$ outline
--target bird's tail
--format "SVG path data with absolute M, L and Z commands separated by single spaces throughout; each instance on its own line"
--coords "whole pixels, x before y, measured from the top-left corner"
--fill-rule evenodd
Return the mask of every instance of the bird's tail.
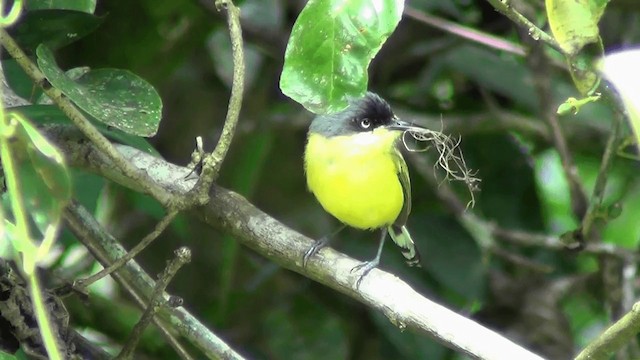
M 395 244 L 401 248 L 401 251 L 406 260 L 406 263 L 410 266 L 414 266 L 421 267 L 420 262 L 420 256 L 418 251 L 412 239 L 410 234 L 405 226 L 398 226 L 392 225 L 388 227 L 388 231 L 391 237 Z

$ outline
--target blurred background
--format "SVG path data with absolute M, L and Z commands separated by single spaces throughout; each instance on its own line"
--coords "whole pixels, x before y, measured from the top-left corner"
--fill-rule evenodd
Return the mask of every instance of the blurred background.
M 578 228 L 581 220 L 573 212 L 569 187 L 547 118 L 569 96 L 578 96 L 561 56 L 548 49 L 537 50 L 539 62 L 516 53 L 535 44 L 486 1 L 454 0 L 412 0 L 400 24 L 371 65 L 369 88 L 387 99 L 402 118 L 460 138 L 467 164 L 482 180 L 474 207 L 462 212 L 471 197 L 464 183 L 443 183 L 443 173 L 433 173 L 434 152 L 411 154 L 409 163 L 413 192 L 413 209 L 408 225 L 423 256 L 423 269 L 405 267 L 400 252 L 388 243 L 380 266 L 402 278 L 427 297 L 476 320 L 550 359 L 568 359 L 629 307 L 638 289 L 634 277 L 622 277 L 623 270 L 635 274 L 635 266 L 618 258 L 544 245 L 542 240 L 524 246 L 510 232 L 522 232 L 525 239 L 541 240 L 533 235 L 561 236 Z M 195 220 L 187 212 L 137 258 L 150 275 L 160 273 L 175 248 L 187 245 L 194 253 L 192 263 L 179 271 L 168 291 L 185 299 L 185 307 L 245 356 L 254 359 L 459 359 L 463 357 L 429 339 L 398 330 L 386 318 L 349 298 L 277 265 Z M 165 110 L 159 133 L 149 141 L 170 162 L 187 165 L 197 136 L 203 136 L 206 149 L 214 148 L 226 114 L 233 65 L 225 17 L 209 1 L 183 0 L 165 1 L 141 0 L 137 1 L 99 1 L 97 13 L 105 21 L 94 33 L 56 52 L 61 68 L 81 66 L 128 69 L 152 83 L 161 94 Z M 278 85 L 288 35 L 305 1 L 247 0 L 240 2 L 247 65 L 245 98 L 237 131 L 218 184 L 246 196 L 256 206 L 297 231 L 316 239 L 329 233 L 339 224 L 325 213 L 305 187 L 302 157 L 311 114 L 280 93 Z M 135 245 L 162 216 L 162 208 L 150 199 L 81 172 L 75 194 L 128 249 Z M 640 193 L 637 162 L 618 155 L 608 172 L 604 206 L 622 210 L 621 215 L 598 221 L 595 241 L 613 244 L 634 253 L 640 239 Z M 66 301 L 73 322 L 82 331 L 100 338 L 105 345 L 122 343 L 139 317 L 137 307 L 109 280 L 102 280 L 96 287 L 89 306 L 73 296 Z M 558 118 L 585 192 L 591 194 L 612 122 L 612 108 L 603 101 L 583 107 L 578 114 Z M 606 51 L 622 48 L 640 42 L 640 4 L 634 1 L 611 1 L 600 24 Z M 452 22 L 454 28 L 481 31 L 512 43 L 515 50 L 504 51 L 459 38 L 416 18 L 423 14 Z M 348 229 L 339 235 L 333 247 L 359 260 L 370 259 L 375 254 L 377 235 Z M 169 359 L 175 355 L 153 328 L 148 330 L 139 348 L 141 357 Z M 511 2 L 535 23 L 545 28 L 543 0 L 519 0 Z M 57 265 L 75 262 L 83 254 L 82 246 L 65 232 Z M 633 358 L 638 346 L 632 343 L 625 358 Z M 491 236 L 495 227 L 511 236 Z

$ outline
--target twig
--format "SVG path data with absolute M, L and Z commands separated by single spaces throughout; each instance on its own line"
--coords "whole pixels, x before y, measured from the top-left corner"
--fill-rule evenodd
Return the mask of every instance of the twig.
M 630 312 L 608 328 L 602 334 L 583 349 L 574 360 L 603 360 L 608 359 L 619 349 L 633 339 L 640 330 L 640 302 L 634 304 Z
M 615 108 L 611 126 L 611 130 L 602 158 L 599 170 L 594 187 L 590 203 L 586 214 L 582 220 L 582 234 L 584 239 L 589 239 L 592 226 L 595 220 L 600 217 L 602 203 L 609 173 L 608 173 L 621 140 L 621 127 L 624 120 L 624 115 L 619 108 Z M 615 98 L 609 95 L 610 102 L 615 102 Z
M 485 46 L 519 56 L 526 56 L 525 50 L 519 45 L 495 36 L 457 23 L 433 16 L 409 6 L 405 6 L 404 14 L 411 18 L 446 32 Z
M 99 272 L 87 278 L 76 281 L 74 285 L 75 289 L 81 290 L 85 289 L 96 281 L 112 273 L 120 268 L 143 250 L 160 235 L 177 215 L 177 211 L 170 211 L 156 226 L 152 232 L 147 235 L 130 251 L 124 256 L 116 260 L 110 265 Z
M 186 351 L 173 335 L 176 330 L 186 339 L 196 346 L 209 358 L 233 359 L 240 360 L 245 359 L 236 352 L 183 308 L 163 307 L 160 312 L 153 320 L 160 331 L 182 358 L 186 359 L 190 358 Z M 73 202 L 65 208 L 64 216 L 67 223 L 74 234 L 103 266 L 107 267 L 117 259 L 125 256 L 126 252 L 112 235 L 108 234 L 86 209 L 77 203 Z M 134 259 L 125 264 L 121 269 L 112 275 L 115 279 L 135 300 L 141 308 L 145 308 L 147 295 L 153 291 L 155 284 L 151 277 L 143 271 Z M 189 180 L 187 185 L 178 189 L 185 193 L 191 188 Z M 175 167 L 174 171 L 179 168 L 185 171 L 178 173 L 182 176 L 188 173 L 190 169 Z M 177 184 L 173 178 L 172 183 Z
M 172 195 L 161 187 L 156 184 L 143 172 L 133 166 L 122 157 L 113 146 L 89 121 L 60 90 L 54 87 L 45 86 L 48 82 L 43 74 L 39 69 L 22 50 L 10 35 L 4 29 L 0 29 L 0 41 L 2 45 L 34 82 L 41 87 L 44 92 L 71 120 L 95 145 L 103 153 L 128 177 L 135 181 L 142 190 L 153 197 L 166 207 L 170 207 L 174 200 Z
M 130 359 L 132 356 L 145 328 L 147 327 L 164 301 L 163 295 L 164 291 L 171 280 L 182 266 L 191 261 L 191 253 L 189 249 L 185 247 L 181 247 L 174 252 L 175 256 L 169 263 L 160 276 L 156 284 L 147 307 L 139 321 L 135 325 L 127 342 L 115 359 Z
M 555 39 L 530 21 L 516 10 L 511 4 L 510 0 L 487 0 L 496 10 L 506 16 L 516 24 L 526 30 L 531 38 L 536 41 L 541 41 L 545 43 L 562 54 L 565 54 Z
M 633 251 L 616 246 L 612 244 L 604 243 L 586 243 L 583 248 L 578 248 L 583 244 L 572 244 L 567 242 L 556 236 L 530 233 L 521 231 L 505 229 L 494 225 L 492 229 L 495 236 L 514 244 L 521 246 L 546 248 L 552 250 L 575 250 L 585 253 L 595 255 L 605 255 L 610 256 L 624 260 L 633 261 L 640 261 L 640 255 L 637 251 Z
M 540 45 L 532 42 L 532 50 L 530 55 L 526 59 L 528 65 L 532 73 L 533 83 L 535 89 L 538 96 L 540 114 L 546 121 L 550 127 L 553 143 L 560 157 L 564 172 L 568 182 L 570 190 L 572 211 L 577 218 L 582 219 L 586 212 L 588 207 L 588 200 L 571 153 L 561 127 L 555 105 L 553 104 L 551 84 L 551 74 L 547 56 Z
M 245 64 L 243 46 L 242 32 L 240 22 L 240 10 L 235 6 L 231 0 L 216 0 L 216 6 L 218 9 L 223 8 L 227 9 L 228 24 L 232 48 L 233 65 L 234 63 L 231 93 L 225 122 L 218 142 L 213 152 L 205 156 L 202 163 L 202 172 L 198 181 L 192 192 L 192 195 L 186 197 L 199 204 L 206 204 L 209 199 L 208 193 L 211 186 L 217 177 L 233 137 L 238 120 L 242 104 L 245 76 Z

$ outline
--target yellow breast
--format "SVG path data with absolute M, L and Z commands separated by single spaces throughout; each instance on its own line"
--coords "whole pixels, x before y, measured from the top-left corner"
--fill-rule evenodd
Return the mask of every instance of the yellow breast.
M 404 200 L 402 186 L 397 176 L 398 170 L 397 156 L 395 150 L 395 143 L 401 133 L 379 128 L 373 131 L 349 136 L 339 136 L 328 138 L 315 134 L 310 135 L 305 153 L 305 166 L 308 186 L 325 210 L 342 222 L 350 226 L 361 229 L 375 229 L 392 224 L 398 216 L 402 208 Z

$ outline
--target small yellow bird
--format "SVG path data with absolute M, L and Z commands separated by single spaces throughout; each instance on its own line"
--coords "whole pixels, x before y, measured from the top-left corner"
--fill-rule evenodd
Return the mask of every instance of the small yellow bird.
M 344 224 L 362 230 L 380 229 L 380 240 L 376 258 L 358 265 L 353 270 L 363 269 L 357 285 L 367 273 L 378 265 L 387 233 L 400 248 L 409 266 L 420 266 L 419 254 L 405 225 L 411 209 L 410 179 L 405 161 L 398 147 L 399 140 L 405 131 L 423 129 L 399 120 L 387 102 L 377 95 L 369 92 L 362 98 L 352 101 L 346 109 L 338 113 L 317 116 L 310 125 L 305 153 L 305 169 L 308 186 L 325 210 Z M 317 241 L 304 255 L 304 265 L 318 250 L 327 245 L 334 233 Z

